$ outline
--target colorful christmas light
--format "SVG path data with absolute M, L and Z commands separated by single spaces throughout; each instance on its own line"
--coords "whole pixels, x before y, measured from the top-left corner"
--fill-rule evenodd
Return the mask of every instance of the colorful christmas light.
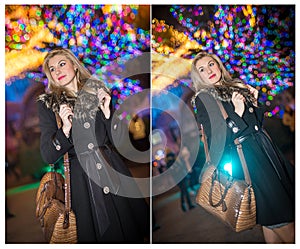
M 261 98 L 262 101 L 269 101 L 279 93 L 288 88 L 294 86 L 295 78 L 295 6 L 287 5 L 260 5 L 256 6 L 250 5 L 171 5 L 170 12 L 177 21 L 186 30 L 183 32 L 177 32 L 173 26 L 169 26 L 164 20 L 159 20 L 153 19 L 152 24 L 152 50 L 160 54 L 171 55 L 175 56 L 178 48 L 182 50 L 179 56 L 185 54 L 185 58 L 192 60 L 198 50 L 204 50 L 215 53 L 220 56 L 228 70 L 235 77 L 239 77 L 247 83 L 257 88 L 258 90 L 265 89 Z M 277 107 L 267 115 L 278 114 Z M 187 46 L 184 41 L 188 39 L 191 43 Z M 188 79 L 188 75 L 181 75 L 184 77 L 191 83 Z
M 120 96 L 116 96 L 122 100 L 131 93 L 135 93 L 143 90 L 138 80 L 124 79 L 119 75 L 111 72 L 122 72 L 125 62 L 138 55 L 150 49 L 150 35 L 149 30 L 144 30 L 135 25 L 135 20 L 140 11 L 149 11 L 149 6 L 129 5 L 6 5 L 5 9 L 6 13 L 5 23 L 6 31 L 5 36 L 6 44 L 5 48 L 6 56 L 6 66 L 5 73 L 6 85 L 9 86 L 15 79 L 25 77 L 47 84 L 47 80 L 41 73 L 41 65 L 46 52 L 57 46 L 69 48 L 73 51 L 92 73 L 101 79 L 112 89 L 118 86 Z

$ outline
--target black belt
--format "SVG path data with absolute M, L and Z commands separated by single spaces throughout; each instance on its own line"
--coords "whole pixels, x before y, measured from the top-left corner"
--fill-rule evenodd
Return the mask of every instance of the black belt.
M 246 135 L 238 137 L 239 138 L 236 138 L 239 142 L 240 143 L 244 142 L 245 140 L 252 136 L 252 137 L 256 137 L 254 136 L 263 130 L 259 130 L 259 131 Z

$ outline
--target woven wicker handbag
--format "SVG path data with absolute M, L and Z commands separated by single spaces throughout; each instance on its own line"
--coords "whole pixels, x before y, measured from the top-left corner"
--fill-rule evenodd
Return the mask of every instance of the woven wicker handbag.
M 254 192 L 251 183 L 251 181 L 246 162 L 243 153 L 242 146 L 236 138 L 235 142 L 238 153 L 243 169 L 245 180 L 238 180 L 233 178 L 228 174 L 219 170 L 216 166 L 211 163 L 206 136 L 202 127 L 201 131 L 206 157 L 206 165 L 205 170 L 202 176 L 201 184 L 196 196 L 196 203 L 212 214 L 219 218 L 233 229 L 234 231 L 239 232 L 253 228 L 256 224 L 256 204 Z M 222 106 L 220 106 L 223 116 L 226 117 L 226 112 Z
M 36 216 L 39 220 L 44 234 L 45 240 L 50 243 L 77 243 L 77 237 L 76 218 L 74 213 L 71 208 L 70 178 L 70 169 L 68 153 L 64 154 L 64 170 L 65 180 L 62 175 L 56 172 L 47 172 L 42 178 L 36 196 Z M 60 126 L 59 120 L 57 118 L 58 126 L 59 128 Z

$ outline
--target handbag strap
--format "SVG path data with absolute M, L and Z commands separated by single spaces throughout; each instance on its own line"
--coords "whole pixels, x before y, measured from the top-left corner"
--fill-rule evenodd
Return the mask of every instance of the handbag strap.
M 64 159 L 63 162 L 64 166 L 65 184 L 65 212 L 68 213 L 70 212 L 71 208 L 71 200 L 70 181 L 70 169 L 69 156 L 67 151 L 64 155 Z M 62 127 L 62 124 L 60 116 L 57 114 L 59 113 L 55 113 L 57 125 L 59 129 Z
M 201 127 L 201 129 L 202 141 L 204 145 L 204 149 L 206 158 L 206 162 L 210 162 L 210 156 L 208 148 L 207 138 L 205 133 L 204 130 L 202 123 L 200 127 Z
M 235 145 L 237 146 L 237 150 L 242 166 L 246 183 L 249 185 L 252 185 L 251 180 L 247 165 L 244 155 L 242 147 L 242 145 L 239 141 L 237 137 L 234 141 Z M 223 116 L 223 117 L 225 121 L 228 117 L 228 115 L 224 107 L 220 101 L 218 100 L 217 99 L 217 103 Z
M 245 180 L 248 185 L 252 185 L 251 179 L 250 176 L 247 165 L 244 155 L 242 147 L 242 145 L 239 141 L 237 137 L 234 141 L 234 142 L 237 147 L 237 151 L 243 168 L 245 179 Z
M 70 182 L 70 166 L 68 153 L 65 153 L 64 156 L 64 165 L 65 183 L 65 210 L 66 212 L 70 212 L 71 208 L 71 199 Z

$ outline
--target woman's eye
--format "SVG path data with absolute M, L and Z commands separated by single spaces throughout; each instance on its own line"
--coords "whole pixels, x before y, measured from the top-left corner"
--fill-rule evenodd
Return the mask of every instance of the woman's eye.
M 214 67 L 214 63 L 212 62 L 208 65 L 212 67 L 213 65 Z
M 50 72 L 54 72 L 55 71 L 54 68 L 50 68 Z
M 205 70 L 202 68 L 197 69 L 200 71 L 198 72 L 203 72 Z
M 61 62 L 60 65 L 60 67 L 63 67 L 66 63 L 65 62 Z

